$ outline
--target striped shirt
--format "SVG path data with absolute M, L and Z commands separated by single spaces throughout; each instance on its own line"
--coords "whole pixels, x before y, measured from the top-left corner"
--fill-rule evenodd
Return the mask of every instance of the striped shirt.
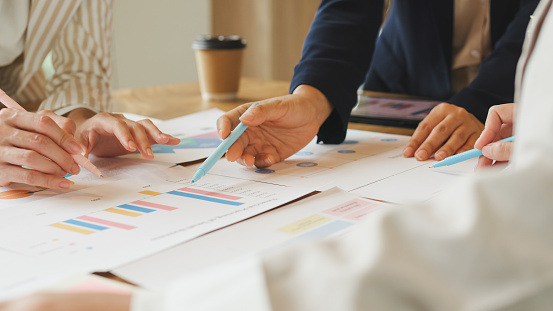
M 79 107 L 85 108 L 98 112 L 111 110 L 110 84 L 111 70 L 110 50 L 112 19 L 112 0 L 30 0 L 31 4 L 23 53 L 10 64 L 0 68 L 0 88 L 27 109 L 33 110 L 31 103 L 40 102 L 39 110 L 47 109 L 63 115 Z M 42 64 L 50 52 L 55 72 L 52 77 L 46 78 L 42 69 Z

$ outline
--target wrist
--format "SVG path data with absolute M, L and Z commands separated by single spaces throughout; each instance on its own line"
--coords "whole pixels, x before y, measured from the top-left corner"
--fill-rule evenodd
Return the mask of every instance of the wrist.
M 320 127 L 324 122 L 329 116 L 334 108 L 323 93 L 316 88 L 312 86 L 308 85 L 300 85 L 294 90 L 292 94 L 302 96 L 308 102 L 312 105 L 316 112 L 315 114 Z

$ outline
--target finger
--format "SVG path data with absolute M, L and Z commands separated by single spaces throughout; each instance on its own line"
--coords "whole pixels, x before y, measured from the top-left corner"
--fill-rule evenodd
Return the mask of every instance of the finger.
M 78 174 L 80 170 L 79 166 L 69 154 L 47 136 L 41 134 L 18 130 L 7 140 L 11 145 L 18 148 L 11 148 L 8 150 L 4 150 L 10 157 L 15 158 L 13 163 L 18 165 L 27 166 L 42 172 L 61 175 L 61 169 L 74 175 Z M 53 168 L 54 164 L 58 168 Z M 24 150 L 29 152 L 22 152 Z
M 58 115 L 51 111 L 47 110 L 43 110 L 43 111 L 38 112 L 38 114 L 44 115 L 49 117 L 62 129 L 72 136 L 74 136 L 74 135 L 76 131 L 76 123 L 72 120 L 68 118 Z
M 430 114 L 423 119 L 418 125 L 409 141 L 403 151 L 404 157 L 414 157 L 415 153 L 420 147 L 423 143 L 428 137 L 434 128 L 444 119 L 444 115 L 437 109 L 438 105 L 437 107 L 431 110 Z
M 257 153 L 255 157 L 255 161 L 254 165 L 259 168 L 264 168 L 269 167 L 277 162 L 273 154 L 269 153 Z
M 73 137 L 63 130 L 48 116 L 11 109 L 1 109 L 0 114 L 10 114 L 8 117 L 8 125 L 30 132 L 40 133 L 48 137 L 59 146 L 71 154 L 78 154 L 82 152 L 82 147 Z
M 66 171 L 61 168 L 57 164 L 38 153 L 32 150 L 18 148 L 12 147 L 2 147 L 0 150 L 1 157 L 3 162 L 11 164 L 20 167 L 22 166 L 36 170 L 43 173 L 52 175 L 63 176 L 67 175 L 67 172 L 74 173 L 78 174 L 78 166 L 77 168 L 77 172 Z
M 479 171 L 485 168 L 492 166 L 492 165 L 494 161 L 484 156 L 480 156 L 482 157 L 479 157 L 478 162 L 475 168 L 475 171 Z
M 10 165 L 2 165 L 1 170 L 2 168 L 1 183 L 3 184 L 7 182 L 23 183 L 25 184 L 52 189 L 69 189 L 72 183 L 68 180 L 59 176 L 51 175 L 42 173 L 38 171 L 30 169 L 26 169 L 21 167 Z
M 484 156 L 490 159 L 497 161 L 508 161 L 510 157 L 511 151 L 512 143 L 508 142 L 497 142 L 485 146 L 481 149 Z
M 230 134 L 231 130 L 235 128 L 241 121 L 239 119 L 242 114 L 247 110 L 252 103 L 248 103 L 239 106 L 236 108 L 226 113 L 222 116 L 218 118 L 217 123 L 217 127 L 220 138 L 224 139 Z
M 111 129 L 112 133 L 118 140 L 125 149 L 130 152 L 135 152 L 139 149 L 135 141 L 126 121 L 127 119 L 118 118 L 113 115 L 108 115 L 107 117 L 109 121 L 107 121 L 114 124 Z M 110 130 L 105 130 L 108 131 Z
M 458 127 L 460 125 L 456 118 L 447 117 L 434 127 L 429 135 L 415 152 L 415 158 L 420 161 L 426 160 L 445 142 L 449 139 Z M 452 141 L 447 150 L 444 150 L 444 153 L 450 152 L 449 156 L 454 153 L 450 150 L 456 150 L 466 142 L 467 134 L 462 131 L 460 131 L 456 138 Z
M 145 128 L 140 124 L 124 119 L 125 122 L 132 136 L 135 143 L 136 143 L 138 150 L 144 158 L 149 159 L 153 159 L 154 157 L 151 147 L 150 140 Z
M 249 143 L 249 139 L 248 132 L 247 129 L 231 146 L 227 151 L 225 156 L 228 161 L 233 162 L 239 160 L 237 159 L 241 159 L 244 152 Z
M 150 143 L 153 144 L 155 143 L 160 144 L 175 145 L 179 143 L 180 139 L 176 138 L 171 135 L 163 133 L 158 127 L 154 125 L 152 121 L 148 119 L 144 119 L 137 122 L 139 124 L 143 126 L 147 134 L 150 139 Z
M 509 124 L 510 128 L 512 125 L 514 113 L 514 104 L 505 104 L 503 105 L 497 105 L 493 106 L 489 109 L 487 117 L 485 123 L 485 128 L 478 140 L 475 143 L 474 148 L 481 149 L 486 145 L 492 142 L 509 136 L 504 137 L 500 137 L 503 132 L 502 127 L 505 124 Z

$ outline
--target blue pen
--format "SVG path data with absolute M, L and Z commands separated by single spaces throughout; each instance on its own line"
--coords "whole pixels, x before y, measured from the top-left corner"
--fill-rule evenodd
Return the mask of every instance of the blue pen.
M 445 159 L 434 164 L 434 165 L 430 167 L 433 168 L 452 165 L 467 160 L 477 157 L 482 156 L 483 154 L 481 149 L 473 149 L 468 151 L 464 152 L 448 157 Z M 510 136 L 512 137 L 507 138 L 497 141 L 498 142 L 512 142 L 514 138 L 514 136 Z
M 192 183 L 194 183 L 206 174 L 223 155 L 248 127 L 241 122 L 240 122 L 236 127 L 230 134 L 216 149 L 200 166 L 192 178 Z M 257 104 L 253 104 L 243 113 L 246 113 L 252 107 Z

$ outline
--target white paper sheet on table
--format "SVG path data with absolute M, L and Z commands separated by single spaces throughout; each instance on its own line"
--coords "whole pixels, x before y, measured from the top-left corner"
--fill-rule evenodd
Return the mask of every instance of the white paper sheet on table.
M 161 161 L 175 164 L 194 161 L 205 158 L 210 155 L 221 142 L 217 132 L 216 121 L 224 112 L 218 109 L 212 109 L 156 123 L 158 127 L 162 132 L 170 134 L 175 137 L 182 139 L 180 143 L 174 146 L 164 145 L 153 145 L 152 149 L 155 161 Z M 125 158 L 137 158 L 142 157 L 137 153 L 123 156 Z
M 414 167 L 389 176 L 353 190 L 351 192 L 360 196 L 377 200 L 386 201 L 392 203 L 406 204 L 411 202 L 424 201 L 432 198 L 448 187 L 452 186 L 462 178 L 474 174 L 474 168 L 477 162 L 476 158 L 453 165 L 436 168 L 429 168 L 435 161 L 430 163 L 426 162 Z M 413 159 L 404 159 L 401 161 L 416 161 Z
M 111 271 L 122 278 L 146 288 L 157 290 L 162 290 L 173 281 L 184 276 L 189 273 L 208 268 L 216 264 L 273 249 L 306 238 L 321 238 L 342 236 L 365 216 L 381 208 L 386 208 L 385 204 L 360 198 L 337 188 L 327 191 L 236 224 L 205 235 L 183 244 L 115 269 Z
M 309 193 L 313 189 L 287 187 L 251 181 L 243 181 L 232 178 L 211 176 L 192 185 L 190 181 L 194 171 L 178 166 L 150 172 L 128 179 L 121 180 L 82 189 L 33 202 L 0 210 L 0 250 L 14 254 L 11 261 L 0 267 L 0 298 L 37 288 L 36 281 L 42 285 L 44 279 L 80 272 L 104 271 L 174 245 L 274 208 Z M 24 260 L 17 260 L 22 256 Z
M 68 190 L 57 190 L 41 188 L 23 184 L 14 184 L 0 188 L 0 210 L 13 206 L 25 204 L 71 192 L 85 189 L 91 187 L 109 183 L 118 180 L 124 179 L 170 167 L 173 164 L 142 159 L 101 158 L 92 155 L 88 157 L 92 163 L 96 165 L 103 175 L 103 178 L 99 178 L 93 174 L 83 169 L 78 175 L 71 175 L 66 178 L 75 183 Z

